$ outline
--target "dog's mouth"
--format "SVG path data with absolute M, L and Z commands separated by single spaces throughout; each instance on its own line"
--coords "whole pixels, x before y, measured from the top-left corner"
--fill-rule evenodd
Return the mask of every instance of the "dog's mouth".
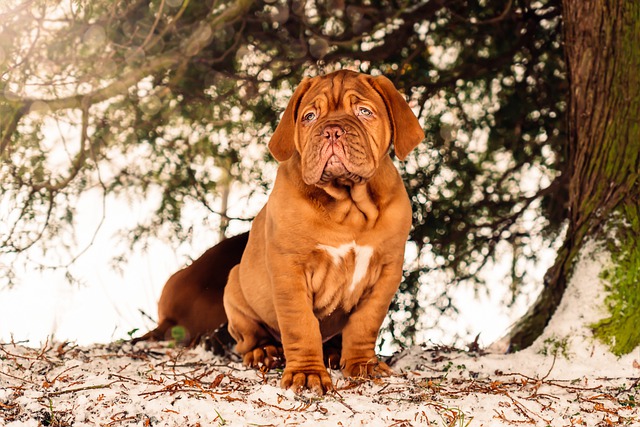
M 317 130 L 312 130 L 309 140 L 302 152 L 302 163 L 303 179 L 307 185 L 316 185 L 322 187 L 331 185 L 350 186 L 366 183 L 374 174 L 377 164 L 371 149 L 372 144 L 365 129 L 358 129 L 357 124 L 340 122 L 334 123 L 325 122 L 317 124 Z
M 326 185 L 339 178 L 342 181 L 347 180 L 351 181 L 355 184 L 364 182 L 365 180 L 363 177 L 355 173 L 349 171 L 347 167 L 337 154 L 332 154 L 328 159 L 323 169 L 321 177 L 317 184 L 318 185 Z

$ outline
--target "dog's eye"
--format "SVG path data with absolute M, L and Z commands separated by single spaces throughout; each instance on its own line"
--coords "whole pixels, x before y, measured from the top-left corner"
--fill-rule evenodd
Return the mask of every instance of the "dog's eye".
M 370 116 L 373 114 L 372 111 L 364 107 L 360 107 L 359 110 L 360 115 L 366 116 Z
M 306 121 L 310 121 L 314 119 L 315 119 L 316 116 L 314 112 L 310 112 L 303 116 L 303 120 Z

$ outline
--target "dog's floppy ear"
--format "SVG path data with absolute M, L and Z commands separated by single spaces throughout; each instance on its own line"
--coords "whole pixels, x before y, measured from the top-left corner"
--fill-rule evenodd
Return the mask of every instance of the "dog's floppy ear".
M 282 117 L 269 142 L 268 147 L 275 159 L 281 162 L 290 158 L 293 154 L 295 150 L 294 133 L 295 135 L 295 124 L 299 106 L 303 96 L 311 84 L 311 79 L 304 79 L 298 86 L 292 96 L 284 112 Z
M 393 131 L 392 142 L 397 156 L 400 160 L 404 160 L 409 153 L 424 139 L 424 133 L 416 117 L 405 100 L 389 79 L 384 76 L 372 77 L 372 85 L 377 92 L 381 95 L 387 107 L 390 118 Z

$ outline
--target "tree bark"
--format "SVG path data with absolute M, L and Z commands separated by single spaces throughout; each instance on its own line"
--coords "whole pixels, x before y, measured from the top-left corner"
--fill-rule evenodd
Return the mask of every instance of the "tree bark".
M 615 210 L 623 216 L 634 210 L 620 209 L 624 203 L 637 203 L 640 192 L 639 174 L 640 159 L 640 2 L 621 0 L 563 0 L 563 17 L 565 50 L 570 86 L 570 96 L 568 110 L 568 150 L 569 220 L 567 237 L 554 265 L 547 273 L 543 291 L 529 312 L 514 328 L 510 337 L 511 348 L 516 350 L 530 346 L 542 332 L 561 300 L 573 262 L 585 239 L 599 229 Z M 626 218 L 631 222 L 638 218 Z

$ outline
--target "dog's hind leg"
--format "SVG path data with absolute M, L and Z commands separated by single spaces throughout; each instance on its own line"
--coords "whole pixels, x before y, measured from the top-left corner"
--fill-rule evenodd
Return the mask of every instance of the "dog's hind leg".
M 276 366 L 280 361 L 283 353 L 282 346 L 264 326 L 258 319 L 257 315 L 247 302 L 240 287 L 239 278 L 239 265 L 231 270 L 224 295 L 224 305 L 228 320 L 228 331 L 236 341 L 236 351 L 243 356 L 243 363 L 247 366 L 258 367 L 262 365 L 269 369 Z

